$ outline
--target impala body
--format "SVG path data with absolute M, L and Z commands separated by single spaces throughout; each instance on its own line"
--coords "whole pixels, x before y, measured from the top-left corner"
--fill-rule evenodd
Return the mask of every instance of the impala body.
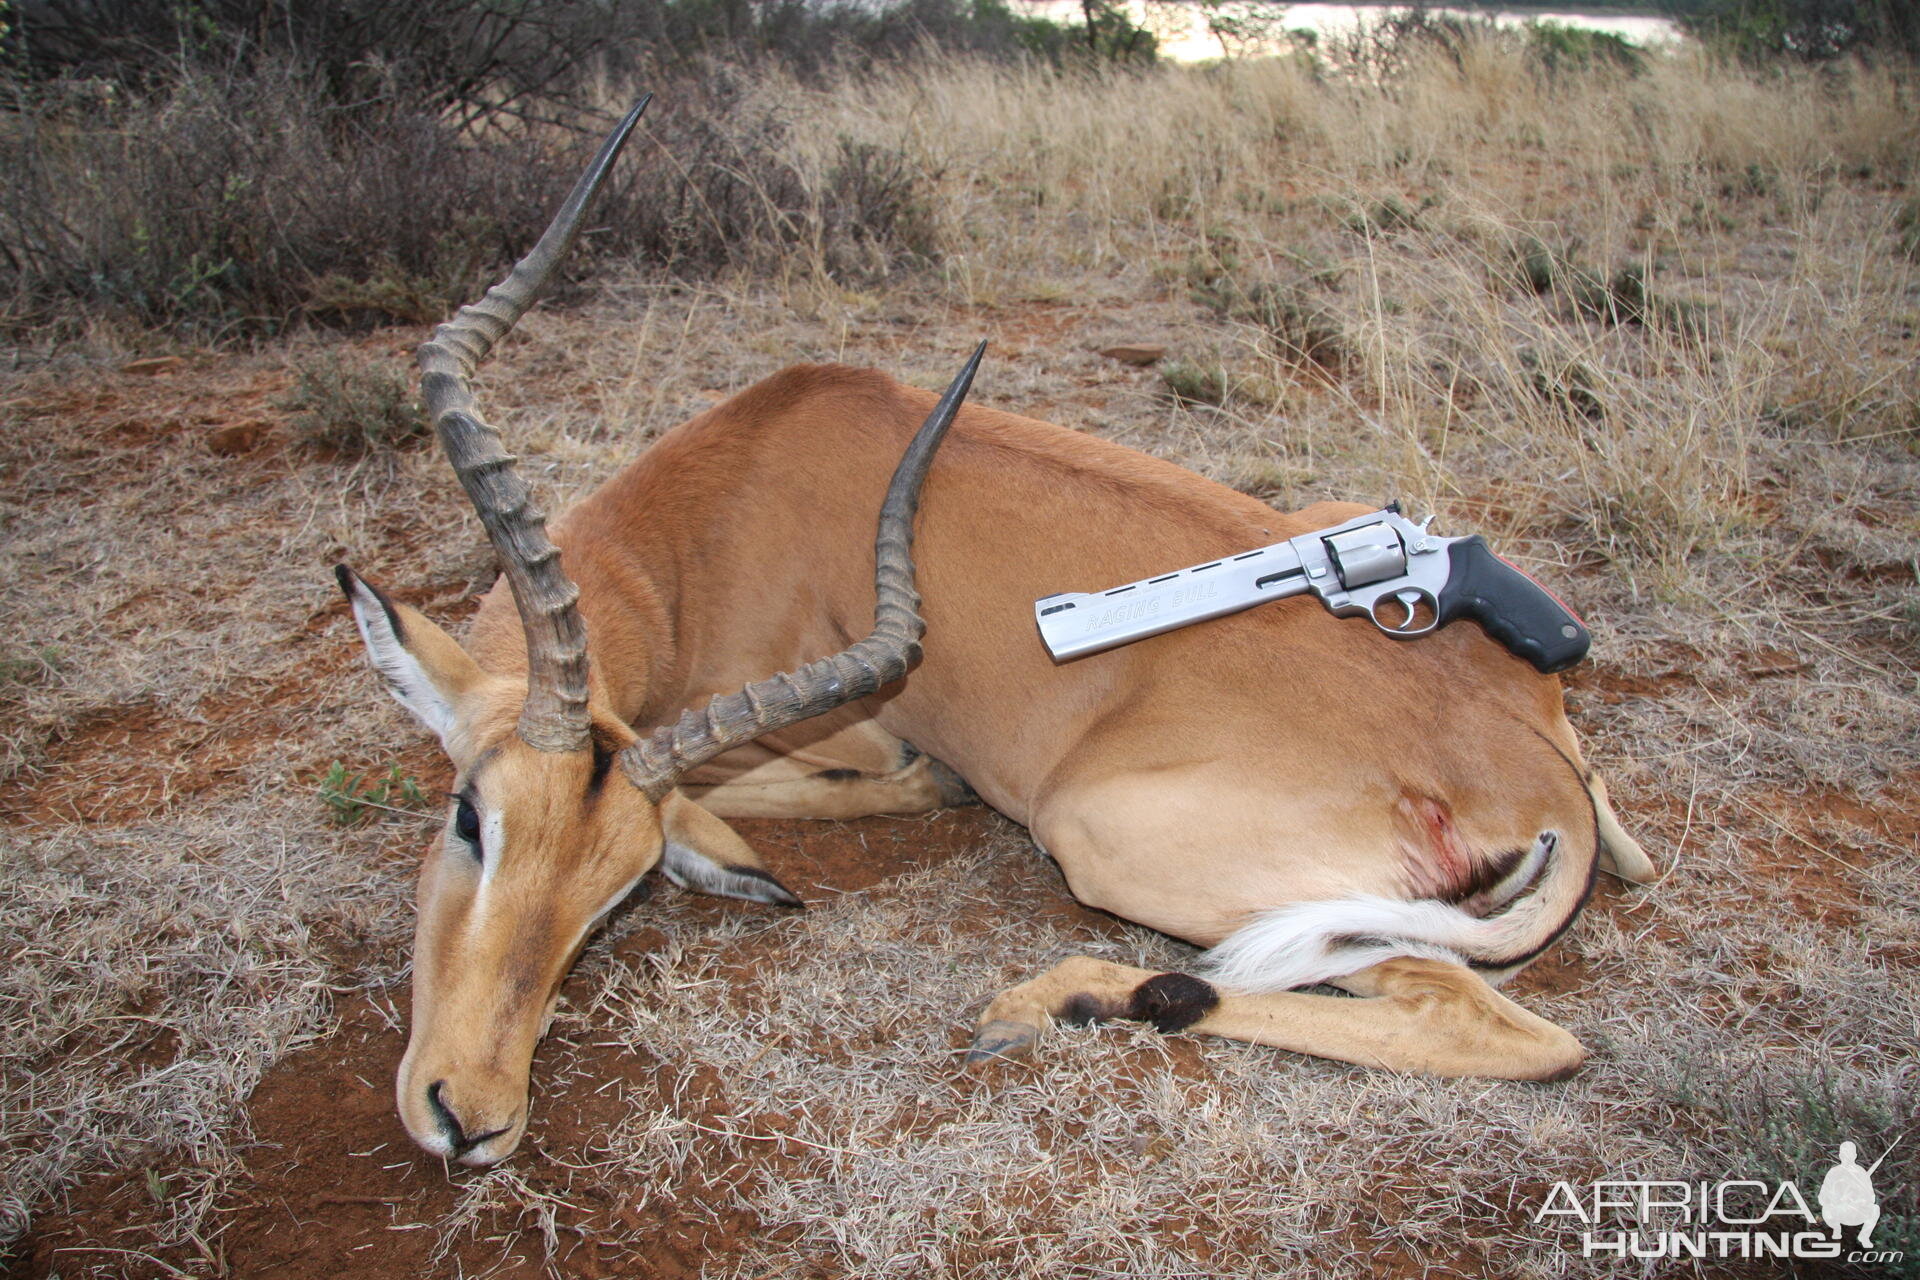
M 549 541 L 466 389 L 466 374 L 529 301 L 598 179 L 591 170 L 546 239 L 489 302 L 461 313 L 423 353 L 429 407 L 507 567 L 462 644 L 343 568 L 340 577 L 373 662 L 403 703 L 439 735 L 457 770 L 453 812 L 421 875 L 412 1039 L 396 1085 L 402 1119 L 427 1150 L 482 1165 L 509 1154 L 526 1127 L 529 1062 L 560 982 L 595 924 L 656 864 L 682 885 L 771 904 L 797 903 L 722 818 L 917 812 L 977 795 L 1029 828 L 1083 902 L 1208 948 L 1206 980 L 1077 958 L 996 997 L 980 1017 L 974 1060 L 1026 1052 L 1053 1016 L 1138 1018 L 1376 1066 L 1448 1074 L 1552 1079 L 1582 1061 L 1573 1037 L 1506 1000 L 1486 983 L 1535 957 L 1574 919 L 1603 857 L 1630 879 L 1652 875 L 1647 858 L 1615 822 L 1562 711 L 1560 687 L 1469 625 L 1400 643 L 1299 598 L 1056 667 L 1033 632 L 1036 597 L 1133 579 L 1331 525 L 1364 509 L 1328 503 L 1287 515 L 1163 461 L 1059 427 L 961 403 L 973 364 L 941 401 L 871 370 L 803 365 L 774 375 L 673 431 L 557 521 Z M 1363 999 L 1291 990 L 1331 981 Z

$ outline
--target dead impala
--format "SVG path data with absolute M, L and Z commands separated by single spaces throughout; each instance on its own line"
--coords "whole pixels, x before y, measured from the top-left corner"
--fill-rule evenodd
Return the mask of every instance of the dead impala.
M 458 312 L 420 351 L 424 397 L 438 434 L 504 565 L 463 643 L 342 566 L 337 572 L 373 665 L 399 701 L 439 737 L 456 770 L 452 811 L 420 877 L 411 1040 L 397 1076 L 398 1111 L 426 1150 L 481 1166 L 509 1155 L 527 1126 L 530 1060 L 563 977 L 597 923 L 657 864 L 679 885 L 765 903 L 798 904 L 722 817 L 919 813 L 976 794 L 1032 831 L 1081 901 L 1207 948 L 1208 981 L 1077 957 L 996 997 L 981 1016 L 973 1057 L 1025 1052 L 1054 1016 L 1133 1018 L 1394 1070 L 1531 1079 L 1564 1076 L 1584 1058 L 1574 1037 L 1502 997 L 1488 984 L 1533 960 L 1574 919 L 1603 860 L 1632 880 L 1652 875 L 1651 863 L 1615 820 L 1564 716 L 1560 686 L 1467 625 L 1402 644 L 1295 600 L 1056 667 L 1035 636 L 1032 601 L 1064 586 L 1101 586 L 1339 523 L 1358 509 L 1326 503 L 1290 515 L 1154 458 L 1074 431 L 980 407 L 958 408 L 980 353 L 940 400 L 868 369 L 801 365 L 776 374 L 674 430 L 546 529 L 497 434 L 478 414 L 468 379 L 551 276 L 645 102 L 615 130 L 533 251 L 483 300 Z M 919 552 L 924 628 L 909 548 L 920 503 Z M 1361 998 L 1291 990 L 1323 981 Z

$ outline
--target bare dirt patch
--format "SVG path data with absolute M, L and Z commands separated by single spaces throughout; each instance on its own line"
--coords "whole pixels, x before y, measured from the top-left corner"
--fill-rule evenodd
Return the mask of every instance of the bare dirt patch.
M 167 812 L 180 801 L 241 782 L 264 762 L 281 757 L 312 696 L 311 682 L 300 678 L 208 700 L 187 719 L 172 717 L 150 706 L 87 714 L 48 741 L 33 782 L 11 788 L 0 802 L 0 822 L 37 824 L 130 822 Z

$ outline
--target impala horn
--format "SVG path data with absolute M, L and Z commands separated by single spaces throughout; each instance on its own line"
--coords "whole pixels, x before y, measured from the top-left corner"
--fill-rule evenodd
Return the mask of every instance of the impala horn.
M 480 416 L 469 380 L 477 367 L 541 294 L 578 235 L 587 209 L 652 97 L 643 97 L 610 134 L 533 249 L 477 303 L 463 307 L 418 350 L 423 402 L 440 440 L 501 561 L 523 625 L 528 655 L 528 690 L 518 726 L 519 735 L 530 747 L 549 752 L 578 751 L 589 746 L 588 671 L 585 626 L 577 608 L 578 590 L 559 566 L 559 553 L 546 534 L 545 521 L 497 431 Z
M 620 763 L 628 778 L 652 800 L 659 801 L 685 772 L 722 753 L 772 731 L 812 718 L 864 697 L 905 675 L 920 660 L 925 624 L 920 615 L 911 550 L 920 491 L 936 451 L 967 393 L 987 346 L 983 340 L 914 436 L 892 476 L 881 510 L 875 544 L 875 616 L 872 634 L 841 652 L 746 686 L 736 693 L 714 697 L 701 711 L 686 710 L 675 724 L 661 727 L 620 752 Z

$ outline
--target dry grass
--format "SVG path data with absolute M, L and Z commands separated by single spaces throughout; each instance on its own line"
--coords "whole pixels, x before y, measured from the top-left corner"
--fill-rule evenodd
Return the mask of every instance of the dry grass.
M 646 1211 L 706 1214 L 737 1242 L 708 1275 L 1601 1275 L 1530 1212 L 1555 1178 L 1718 1177 L 1756 1169 L 1781 1148 L 1760 1116 L 1824 1141 L 1818 1111 L 1874 1152 L 1915 1117 L 1920 809 L 1920 457 L 1920 266 L 1900 250 L 1900 212 L 1920 151 L 1911 85 L 1888 73 L 1750 78 L 1676 54 L 1641 75 L 1531 77 L 1508 50 L 1475 47 L 1464 69 L 1421 67 L 1382 90 L 1317 82 L 1288 64 L 1071 79 L 960 64 L 813 90 L 763 81 L 797 121 L 796 171 L 822 180 L 848 140 L 901 151 L 928 177 L 937 268 L 853 292 L 820 254 L 795 254 L 785 274 L 694 288 L 634 275 L 579 312 L 535 314 L 489 372 L 490 401 L 556 506 L 715 397 L 796 359 L 850 359 L 937 386 L 981 333 L 995 339 L 982 400 L 1121 439 L 1286 504 L 1398 494 L 1548 570 L 1595 624 L 1597 659 L 1572 680 L 1571 706 L 1622 812 L 1667 872 L 1645 893 L 1608 892 L 1520 993 L 1597 1050 L 1579 1078 L 1551 1088 L 1409 1080 L 1237 1045 L 1116 1029 L 1060 1032 L 1035 1063 L 981 1084 L 955 1078 L 952 1052 L 985 996 L 1073 951 L 1179 966 L 1177 944 L 1060 909 L 1065 888 L 1010 825 L 968 852 L 780 920 L 661 893 L 590 951 L 541 1065 L 548 1098 L 605 1087 L 596 1046 L 660 1067 L 592 1138 L 480 1174 L 420 1169 L 437 1246 L 465 1272 L 578 1274 L 585 1196 L 610 1187 L 636 1215 L 592 1228 L 603 1263 L 651 1269 Z M 208 426 L 273 412 L 297 354 L 200 360 L 153 381 L 117 374 L 106 334 L 94 355 L 15 374 L 4 394 L 0 764 L 12 788 L 0 905 L 7 1223 L 17 1232 L 90 1169 L 155 1170 L 173 1189 L 115 1240 L 199 1273 L 214 1268 L 247 1137 L 246 1095 L 271 1063 L 330 1029 L 335 994 L 404 982 L 408 825 L 335 829 L 313 789 L 328 762 L 435 777 L 419 740 L 361 672 L 324 568 L 341 555 L 444 616 L 485 570 L 441 463 L 424 451 L 344 462 L 270 444 L 234 459 L 202 447 Z M 1175 403 L 1158 376 L 1095 355 L 1117 341 L 1152 341 L 1227 378 L 1219 407 Z M 1294 300 L 1335 354 L 1308 359 L 1271 308 L 1218 305 L 1227 289 Z M 1647 282 L 1637 318 L 1591 299 L 1625 267 Z M 1542 245 L 1569 267 L 1536 293 L 1525 263 Z M 60 1274 L 114 1274 L 120 1263 L 74 1256 Z M 1896 1152 L 1887 1181 L 1911 1195 L 1917 1166 Z
M 8 1015 L 4 1104 L 11 1120 L 0 1219 L 10 1236 L 23 1229 L 33 1208 L 89 1168 L 154 1166 L 184 1157 L 195 1165 L 171 1194 L 180 1232 L 189 1234 L 235 1163 L 227 1155 L 233 1108 L 274 1060 L 310 1041 L 322 1028 L 329 991 L 360 984 L 353 965 L 339 965 L 341 942 L 399 942 L 390 893 L 333 842 L 316 837 L 308 795 L 282 792 L 209 808 L 189 820 L 110 828 L 72 826 L 52 834 L 0 833 L 0 928 L 13 943 L 0 1000 Z

